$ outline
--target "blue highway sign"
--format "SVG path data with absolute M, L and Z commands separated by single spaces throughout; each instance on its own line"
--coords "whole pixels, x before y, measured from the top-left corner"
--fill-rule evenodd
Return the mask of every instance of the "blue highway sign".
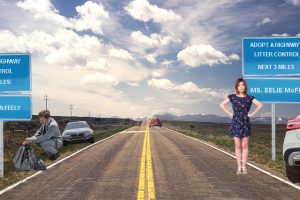
M 1 95 L 0 98 L 0 118 L 1 120 L 10 121 L 29 120 L 32 118 L 31 107 L 31 96 L 29 95 Z
M 26 92 L 31 91 L 31 58 L 30 54 L 0 54 L 0 92 Z
M 300 101 L 300 79 L 294 78 L 288 78 L 284 79 L 278 78 L 244 78 L 246 79 L 248 88 L 247 89 L 248 94 L 252 95 L 260 101 L 262 102 L 277 103 L 299 103 Z
M 242 70 L 243 76 L 289 76 L 300 75 L 300 37 L 270 37 L 266 38 L 243 38 L 243 63 Z

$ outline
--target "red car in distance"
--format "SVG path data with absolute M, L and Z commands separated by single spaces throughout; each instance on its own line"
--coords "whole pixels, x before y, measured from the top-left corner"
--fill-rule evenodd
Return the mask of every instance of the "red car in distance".
M 162 123 L 159 118 L 154 118 L 149 120 L 149 124 L 150 128 L 152 126 L 157 126 L 161 127 L 162 125 Z

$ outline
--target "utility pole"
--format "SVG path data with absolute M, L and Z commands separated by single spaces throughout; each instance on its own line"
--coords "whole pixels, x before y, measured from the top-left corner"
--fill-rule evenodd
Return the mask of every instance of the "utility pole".
M 99 112 L 99 127 L 100 125 L 100 120 L 101 116 Z
M 91 117 L 91 113 L 89 111 L 88 117 Z
M 44 101 L 46 102 L 46 110 L 48 110 L 48 103 L 49 99 L 47 93 L 44 97 Z
M 72 113 L 74 106 L 73 108 L 73 104 L 71 104 L 69 105 L 70 113 L 71 118 L 72 117 Z

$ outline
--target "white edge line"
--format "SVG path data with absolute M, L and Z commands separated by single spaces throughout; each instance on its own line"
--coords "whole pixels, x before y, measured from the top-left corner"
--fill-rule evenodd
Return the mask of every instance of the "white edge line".
M 264 170 L 259 167 L 255 166 L 255 165 L 248 162 L 247 161 L 247 165 L 252 166 L 250 167 L 254 168 L 259 171 L 276 179 L 293 187 L 299 190 L 300 190 L 300 186 L 297 185 L 283 179 L 269 172 Z M 189 136 L 186 135 L 181 133 L 165 127 L 163 127 L 171 131 L 181 135 L 189 138 L 204 144 L 217 150 L 233 158 L 236 158 L 236 156 L 214 146 L 201 140 L 200 139 Z
M 126 130 L 116 133 L 104 139 L 98 141 L 83 148 L 64 158 L 48 166 L 47 169 L 49 169 L 66 160 L 89 148 L 95 145 L 111 138 L 112 137 L 116 136 L 124 132 L 126 132 L 127 128 Z M 0 191 L 0 195 L 1 195 L 10 190 L 21 184 L 34 177 L 42 173 L 48 171 L 46 170 L 44 171 L 39 171 L 11 185 L 5 188 Z

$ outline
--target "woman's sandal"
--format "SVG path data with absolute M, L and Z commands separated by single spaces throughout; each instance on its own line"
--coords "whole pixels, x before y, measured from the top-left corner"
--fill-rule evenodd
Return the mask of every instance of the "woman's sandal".
M 242 167 L 241 170 L 242 168 L 242 174 L 247 174 L 248 173 L 246 167 Z
M 238 175 L 242 174 L 242 172 L 241 168 L 238 168 L 236 174 Z

